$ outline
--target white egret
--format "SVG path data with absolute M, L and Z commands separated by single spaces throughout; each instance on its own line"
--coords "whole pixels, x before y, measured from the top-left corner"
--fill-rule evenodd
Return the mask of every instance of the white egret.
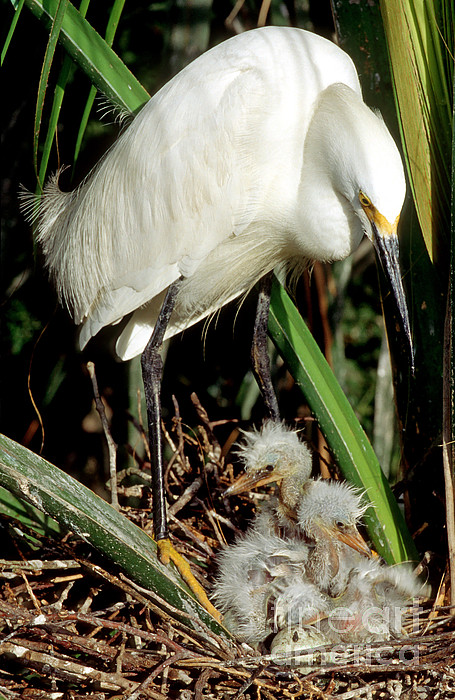
M 195 60 L 152 97 L 81 186 L 72 193 L 61 192 L 55 177 L 45 188 L 39 215 L 38 239 L 60 296 L 81 328 L 80 341 L 82 347 L 102 328 L 133 313 L 117 342 L 117 353 L 125 360 L 141 353 L 153 465 L 153 500 L 155 536 L 170 557 L 162 469 L 160 419 L 161 343 L 250 289 L 279 265 L 296 276 L 313 262 L 341 260 L 355 250 L 365 234 L 373 242 L 393 288 L 406 336 L 411 343 L 409 322 L 399 268 L 397 226 L 405 194 L 405 181 L 399 152 L 382 119 L 364 104 L 355 68 L 350 58 L 334 44 L 307 31 L 291 28 L 266 27 L 235 36 Z M 272 418 L 278 419 L 278 409 L 270 379 L 264 350 L 269 294 L 265 283 L 258 310 L 253 355 L 255 368 Z

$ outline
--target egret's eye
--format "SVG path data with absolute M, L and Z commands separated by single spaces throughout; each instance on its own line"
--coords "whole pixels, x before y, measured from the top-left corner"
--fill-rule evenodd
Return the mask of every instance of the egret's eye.
M 359 200 L 362 206 L 363 207 L 367 208 L 372 206 L 371 200 L 362 192 L 360 190 L 359 195 Z
M 341 521 L 337 521 L 336 524 L 337 529 L 342 530 L 345 528 L 345 523 Z

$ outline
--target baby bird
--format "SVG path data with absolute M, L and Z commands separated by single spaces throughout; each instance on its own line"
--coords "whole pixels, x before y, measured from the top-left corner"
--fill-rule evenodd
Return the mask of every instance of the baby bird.
M 226 626 L 239 638 L 251 644 L 256 644 L 266 639 L 270 633 L 276 631 L 277 622 L 275 609 L 280 592 L 273 582 L 298 579 L 302 585 L 302 577 L 307 557 L 308 549 L 303 543 L 284 539 L 273 533 L 265 533 L 253 525 L 247 532 L 219 555 L 219 569 L 212 597 L 214 603 L 223 615 Z M 306 613 L 310 622 L 317 617 L 317 602 L 321 597 L 316 587 L 309 582 L 307 586 L 308 592 Z M 278 603 L 280 622 L 282 614 L 280 603 Z M 324 610 L 328 606 L 324 602 Z
M 357 524 L 365 510 L 358 492 L 346 483 L 310 478 L 312 461 L 311 451 L 299 440 L 296 432 L 279 423 L 266 421 L 260 431 L 245 433 L 245 441 L 238 452 L 245 464 L 245 471 L 226 492 L 227 495 L 237 494 L 251 488 L 275 482 L 279 484 L 278 497 L 260 510 L 255 522 L 255 528 L 266 533 L 278 532 L 282 537 L 302 540 L 311 550 L 307 570 L 307 577 L 324 592 L 337 597 L 347 584 L 347 574 L 359 559 L 355 552 L 370 558 L 371 551 L 358 532 Z
M 410 565 L 404 564 L 393 566 L 381 565 L 378 561 L 364 560 L 351 570 L 348 584 L 342 595 L 331 600 L 331 609 L 328 615 L 321 623 L 320 630 L 330 642 L 343 643 L 384 641 L 402 635 L 402 622 L 405 611 L 414 601 L 427 596 L 429 592 L 425 585 L 418 579 Z
M 228 496 L 239 494 L 251 489 L 273 483 L 279 484 L 279 497 L 271 501 L 268 508 L 263 509 L 261 523 L 266 531 L 280 529 L 288 535 L 296 535 L 296 511 L 304 484 L 310 479 L 312 467 L 312 454 L 305 444 L 299 440 L 297 432 L 280 423 L 270 420 L 265 420 L 260 431 L 244 432 L 244 442 L 239 447 L 237 452 L 245 466 L 245 471 L 224 493 Z
M 299 655 L 299 651 L 330 644 L 384 641 L 401 634 L 403 613 L 412 599 L 425 594 L 422 584 L 407 565 L 389 567 L 374 558 L 356 528 L 365 510 L 360 493 L 348 483 L 311 478 L 311 453 L 291 429 L 269 421 L 258 431 L 247 433 L 239 453 L 245 464 L 245 471 L 228 490 L 228 494 L 240 493 L 255 486 L 277 482 L 279 493 L 261 508 L 247 533 L 221 554 L 218 579 L 215 584 L 214 600 L 225 617 L 225 624 L 240 638 L 252 644 L 268 641 L 272 653 L 290 652 L 290 658 L 282 663 L 313 663 L 310 654 Z M 272 641 L 266 640 L 273 633 Z
M 227 494 L 240 493 L 249 488 L 279 481 L 279 495 L 260 509 L 248 533 L 221 554 L 219 572 L 214 591 L 215 604 L 225 616 L 225 623 L 235 633 L 249 643 L 263 641 L 271 632 L 286 626 L 312 622 L 329 612 L 331 604 L 326 594 L 337 595 L 346 586 L 349 569 L 363 556 L 372 554 L 355 527 L 364 510 L 359 497 L 353 488 L 341 483 L 310 479 L 311 467 L 311 452 L 299 440 L 296 433 L 283 425 L 267 421 L 261 430 L 247 433 L 239 452 L 245 464 L 245 473 L 227 490 Z
M 309 481 L 304 485 L 297 511 L 297 527 L 303 534 L 310 547 L 306 571 L 307 577 L 322 591 L 333 597 L 340 595 L 346 588 L 351 569 L 365 557 L 372 557 L 371 551 L 358 531 L 357 525 L 365 510 L 358 491 L 347 483 L 321 479 Z
M 295 613 L 298 609 L 299 590 L 290 585 L 287 592 L 287 596 L 291 604 L 289 609 L 294 613 L 287 616 L 288 626 L 284 625 L 272 639 L 270 650 L 273 655 L 278 655 L 277 663 L 307 667 L 307 673 L 322 661 L 328 663 L 336 662 L 336 657 L 331 650 L 331 645 L 336 644 L 337 653 L 341 651 L 340 644 L 351 644 L 381 642 L 403 635 L 403 618 L 407 608 L 417 600 L 427 596 L 429 592 L 426 586 L 418 579 L 409 565 L 387 566 L 371 560 L 363 559 L 352 572 L 345 592 L 337 598 L 326 597 L 325 602 L 329 605 L 325 609 L 325 614 L 310 624 L 304 618 L 299 620 Z M 328 647 L 321 651 L 322 656 L 307 651 L 322 646 Z

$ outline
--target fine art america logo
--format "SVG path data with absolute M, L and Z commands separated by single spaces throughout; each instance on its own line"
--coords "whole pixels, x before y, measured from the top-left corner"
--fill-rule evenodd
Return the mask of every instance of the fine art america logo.
M 358 665 L 417 664 L 419 660 L 419 645 L 413 642 L 411 635 L 420 629 L 419 621 L 423 610 L 416 600 L 406 613 L 406 636 L 403 638 L 403 608 L 391 606 L 386 608 L 370 606 L 360 615 L 347 607 L 339 607 L 326 616 L 308 624 L 293 625 L 277 630 L 271 645 L 271 660 L 278 664 L 313 667 L 329 666 Z M 390 637 L 401 638 L 390 642 L 384 641 Z

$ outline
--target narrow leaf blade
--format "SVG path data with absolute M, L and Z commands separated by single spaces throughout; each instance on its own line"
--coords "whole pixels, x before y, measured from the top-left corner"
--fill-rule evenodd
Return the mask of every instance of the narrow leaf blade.
M 63 19 L 59 38 L 66 51 L 88 76 L 94 85 L 117 106 L 130 112 L 136 112 L 149 98 L 149 94 L 112 49 L 108 46 L 106 42 L 81 15 L 69 1 Z M 26 4 L 33 13 L 39 19 L 49 28 L 57 10 L 58 0 L 48 0 L 44 2 L 37 0 L 26 0 Z
M 296 383 L 301 389 L 322 431 L 345 478 L 366 492 L 366 498 L 371 505 L 364 517 L 369 535 L 378 553 L 390 564 L 409 560 L 418 561 L 418 555 L 413 542 L 389 485 L 381 469 L 370 443 L 328 364 L 296 308 L 281 285 L 275 280 L 272 290 L 271 310 L 269 320 L 269 332 L 278 350 L 287 363 Z

